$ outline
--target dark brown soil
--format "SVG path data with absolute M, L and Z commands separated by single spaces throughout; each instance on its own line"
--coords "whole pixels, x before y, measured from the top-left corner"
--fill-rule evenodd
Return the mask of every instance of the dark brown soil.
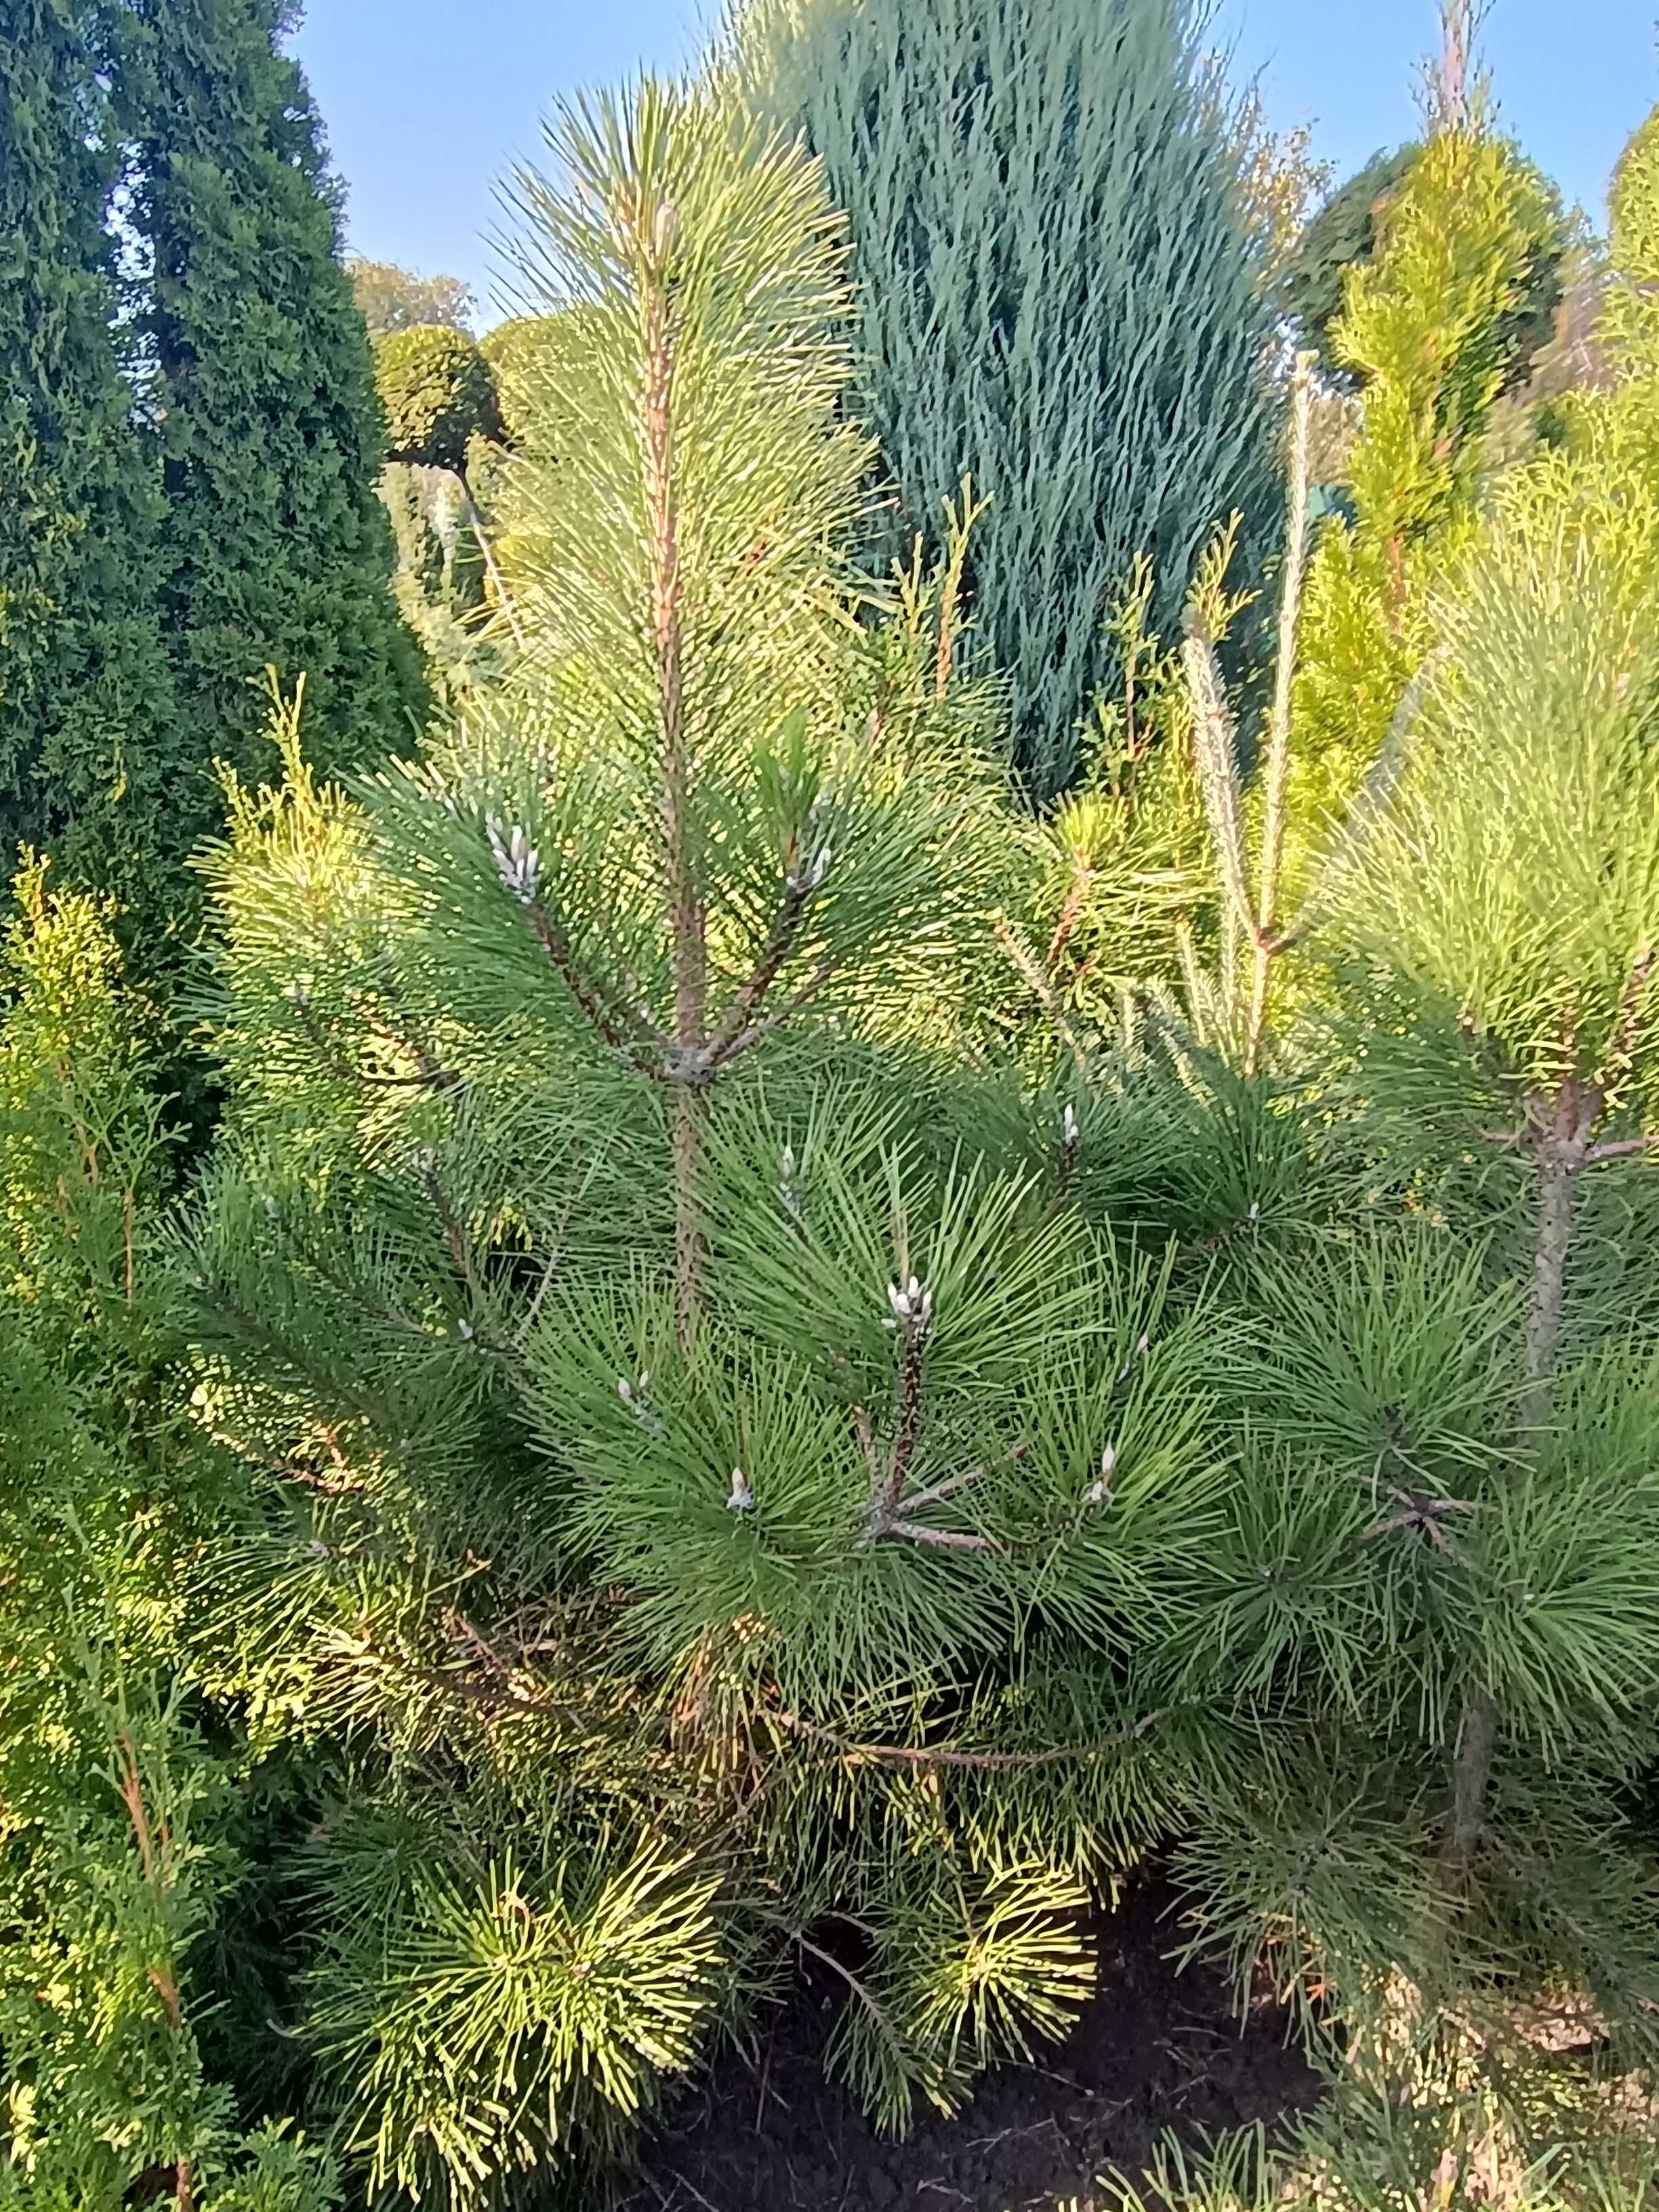
M 986 2078 L 972 2102 L 952 2120 L 928 2117 L 898 2143 L 878 2136 L 845 2092 L 823 2077 L 819 2057 L 844 1992 L 826 1972 L 806 1972 L 762 2025 L 754 2066 L 735 2058 L 668 2119 L 620 2200 L 623 2212 L 1046 2212 L 1099 2204 L 1098 2179 L 1115 2168 L 1137 2176 L 1160 2135 L 1171 2127 L 1188 2137 L 1290 2117 L 1313 2102 L 1318 2085 L 1268 1999 L 1257 2000 L 1242 2029 L 1222 1979 L 1201 1966 L 1178 1972 L 1165 1955 L 1176 1942 L 1170 1893 L 1152 1885 L 1137 1890 L 1099 1930 L 1101 1970 L 1097 1990 L 1069 2040 L 1042 2054 L 1039 2064 L 1000 2067 Z

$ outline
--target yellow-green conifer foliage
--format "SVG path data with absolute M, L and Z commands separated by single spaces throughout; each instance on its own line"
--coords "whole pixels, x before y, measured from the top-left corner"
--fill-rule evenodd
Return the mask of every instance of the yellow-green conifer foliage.
M 1480 128 L 1478 120 L 1432 138 L 1389 209 L 1382 250 L 1371 263 L 1351 270 L 1333 344 L 1364 386 L 1364 426 L 1351 458 L 1352 516 L 1328 525 L 1312 563 L 1304 616 L 1304 656 L 1297 696 L 1295 762 L 1288 796 L 1287 861 L 1292 884 L 1304 877 L 1310 856 L 1379 752 L 1403 693 L 1431 648 L 1431 592 L 1477 525 L 1481 468 L 1480 434 L 1506 378 L 1505 331 L 1558 225 L 1546 183 L 1511 146 Z
M 1610 248 L 1614 276 L 1597 331 L 1598 341 L 1614 377 L 1611 390 L 1571 393 L 1563 404 L 1565 451 L 1577 459 L 1596 465 L 1604 481 L 1619 479 L 1640 496 L 1659 495 L 1659 110 L 1656 110 L 1632 140 L 1616 173 L 1610 198 Z

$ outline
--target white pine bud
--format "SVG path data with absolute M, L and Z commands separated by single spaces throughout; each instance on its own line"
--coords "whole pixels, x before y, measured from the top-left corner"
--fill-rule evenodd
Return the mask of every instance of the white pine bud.
M 539 856 L 521 825 L 515 824 L 504 836 L 498 820 L 492 817 L 486 819 L 486 834 L 498 874 L 505 888 L 526 906 L 532 904 L 536 899 L 539 876 Z
M 730 1494 L 726 1501 L 727 1510 L 744 1513 L 752 1510 L 754 1502 L 752 1491 L 739 1468 L 732 1470 Z
M 1115 1445 L 1109 1443 L 1103 1450 L 1100 1465 L 1100 1476 L 1085 1493 L 1085 1504 L 1091 1506 L 1097 1506 L 1110 1501 L 1113 1494 L 1110 1480 L 1115 1466 L 1116 1453 Z

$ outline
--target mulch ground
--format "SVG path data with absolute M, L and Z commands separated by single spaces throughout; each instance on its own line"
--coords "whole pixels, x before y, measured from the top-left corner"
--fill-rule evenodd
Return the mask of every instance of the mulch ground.
M 1270 2128 L 1312 2103 L 1318 2087 L 1269 1997 L 1257 1997 L 1242 2027 L 1222 1978 L 1200 1966 L 1178 1972 L 1166 1955 L 1176 1941 L 1169 1891 L 1152 1884 L 1137 1888 L 1098 1929 L 1101 1965 L 1097 1991 L 1069 2039 L 1042 2054 L 1040 2063 L 997 2068 L 954 2119 L 926 2118 L 897 2143 L 876 2133 L 845 2091 L 823 2078 L 820 2057 L 845 1991 L 825 1970 L 809 1967 L 761 2024 L 754 2064 L 728 2057 L 714 2078 L 670 2112 L 617 2199 L 617 2212 L 1024 2212 L 1097 2206 L 1099 2178 L 1115 2170 L 1138 2176 L 1159 2136 L 1171 2128 L 1189 2139 L 1262 2121 Z

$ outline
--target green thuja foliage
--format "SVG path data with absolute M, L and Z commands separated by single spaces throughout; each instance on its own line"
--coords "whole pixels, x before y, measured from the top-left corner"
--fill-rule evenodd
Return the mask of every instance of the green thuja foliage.
M 1384 210 L 1380 252 L 1345 277 L 1343 313 L 1330 337 L 1334 352 L 1361 380 L 1364 414 L 1348 464 L 1352 515 L 1326 525 L 1309 574 L 1296 704 L 1296 753 L 1288 795 L 1287 872 L 1293 886 L 1303 882 L 1327 824 L 1340 817 L 1379 752 L 1404 691 L 1432 650 L 1431 590 L 1476 526 L 1481 480 L 1481 433 L 1510 371 L 1512 322 L 1559 233 L 1552 196 L 1534 169 L 1483 125 L 1479 112 L 1434 134 Z
M 105 909 L 82 896 L 52 896 L 33 865 L 20 879 L 20 912 L 6 931 L 0 1041 L 0 1212 L 7 1257 L 0 1291 L 0 1388 L 5 1404 L 0 1503 L 6 1569 L 0 1601 L 8 1661 L 0 1715 L 0 2203 L 21 2212 L 114 2212 L 139 2191 L 212 2212 L 320 2212 L 335 2200 L 328 2159 L 276 2122 L 245 2132 L 232 2087 L 208 2056 L 216 2001 L 205 1962 L 236 1887 L 246 1838 L 234 1738 L 191 1691 L 190 1561 L 225 1506 L 223 1465 L 185 1412 L 156 1292 L 157 1216 L 168 1186 L 167 1149 Z
M 1348 272 L 1371 264 L 1387 237 L 1389 212 L 1424 152 L 1422 145 L 1412 143 L 1392 154 L 1380 153 L 1329 198 L 1304 230 L 1276 292 L 1304 343 L 1317 353 L 1322 374 L 1347 388 L 1362 388 L 1367 366 L 1348 360 L 1337 334 L 1346 308 Z M 1558 196 L 1547 185 L 1538 207 L 1537 248 L 1522 285 L 1498 329 L 1505 391 L 1526 381 L 1535 353 L 1552 336 L 1571 235 Z
M 753 9 L 739 27 L 742 70 L 763 109 L 802 125 L 851 222 L 860 319 L 857 397 L 896 494 L 891 533 L 902 554 L 919 531 L 932 545 L 964 474 L 988 502 L 968 556 L 981 643 L 1012 689 L 1013 755 L 1033 793 L 1047 799 L 1074 780 L 1082 757 L 1079 731 L 1097 693 L 1119 694 L 1123 663 L 1105 618 L 1141 554 L 1155 564 L 1154 629 L 1167 629 L 1187 579 L 1218 526 L 1242 510 L 1253 555 L 1270 540 L 1278 508 L 1267 362 L 1272 325 L 1222 125 L 1197 64 L 1193 15 L 1180 0 L 1091 0 L 1034 9 L 1019 0 L 809 0 Z
M 216 756 L 250 767 L 265 760 L 261 676 L 267 665 L 307 683 L 319 756 L 332 765 L 373 757 L 407 738 L 425 708 L 420 659 L 391 596 L 391 536 L 375 489 L 384 453 L 368 343 L 337 251 L 339 222 L 316 118 L 297 68 L 279 46 L 284 11 L 271 0 L 135 0 L 126 10 L 118 122 L 134 146 L 129 226 L 146 263 L 142 288 L 142 385 L 150 443 L 161 474 L 167 507 L 158 554 L 164 631 L 183 725 L 201 734 L 195 772 L 177 777 L 169 797 L 177 848 L 187 853 L 218 817 L 210 765 Z
M 1381 151 L 1328 196 L 1303 231 L 1279 284 L 1279 300 L 1304 343 L 1318 353 L 1322 371 L 1346 384 L 1353 374 L 1331 351 L 1331 335 L 1342 313 L 1346 272 L 1373 259 L 1377 250 L 1387 209 L 1422 151 L 1419 144 L 1408 144 L 1392 153 Z
M 0 439 L 7 489 L 0 515 L 0 865 L 9 878 L 20 842 L 52 842 L 66 867 L 118 890 L 156 922 L 182 890 L 164 825 L 182 755 L 153 602 L 161 489 L 129 427 L 131 399 L 112 329 L 118 295 L 115 248 L 105 221 L 118 167 L 118 139 L 100 76 L 106 58 L 93 10 L 51 0 L 10 9 L 0 33 Z

